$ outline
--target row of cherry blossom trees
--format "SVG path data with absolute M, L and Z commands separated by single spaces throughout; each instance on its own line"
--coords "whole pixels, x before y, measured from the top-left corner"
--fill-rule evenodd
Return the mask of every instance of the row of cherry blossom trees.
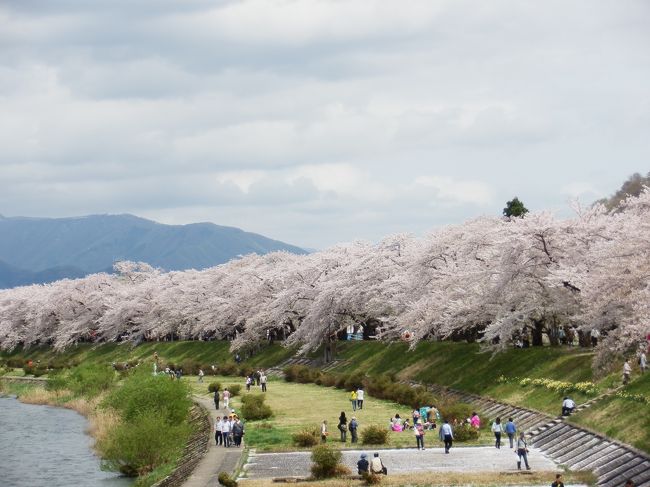
M 647 188 L 639 197 L 629 198 L 613 213 L 600 205 L 583 208 L 575 205 L 573 218 L 561 219 L 548 212 L 530 213 L 522 218 L 483 217 L 439 229 L 420 239 L 406 234 L 390 236 L 376 244 L 356 242 L 305 255 L 277 252 L 261 256 L 251 255 L 203 271 L 163 272 L 142 263 L 122 262 L 115 265 L 116 274 L 95 274 L 82 278 L 0 291 L 0 347 L 7 349 L 20 345 L 49 344 L 60 349 L 80 341 L 152 340 L 173 337 L 180 339 L 231 339 L 234 350 L 275 339 L 308 350 L 336 339 L 337 334 L 351 325 L 363 324 L 376 330 L 378 339 L 391 340 L 409 338 L 415 343 L 427 339 L 479 340 L 496 349 L 511 346 L 514 340 L 530 336 L 533 345 L 540 345 L 544 334 L 554 343 L 561 330 L 578 330 L 583 339 L 591 329 L 599 329 L 605 338 L 599 347 L 601 360 L 630 351 L 639 345 L 650 330 L 650 192 Z

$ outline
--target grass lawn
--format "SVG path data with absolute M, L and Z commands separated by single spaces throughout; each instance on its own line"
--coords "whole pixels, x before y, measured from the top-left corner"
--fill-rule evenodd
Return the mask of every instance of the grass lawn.
M 375 399 L 367 396 L 363 410 L 352 411 L 347 392 L 338 389 L 310 384 L 289 383 L 279 379 L 270 379 L 266 396 L 266 403 L 272 408 L 274 415 L 271 419 L 263 421 L 248 422 L 246 426 L 246 445 L 261 451 L 287 451 L 300 449 L 293 445 L 291 435 L 304 429 L 319 429 L 323 419 L 327 420 L 330 434 L 328 443 L 336 447 L 351 448 L 349 431 L 346 444 L 340 441 L 340 433 L 337 428 L 340 412 L 345 411 L 348 421 L 354 413 L 359 423 L 359 442 L 364 427 L 374 424 L 387 428 L 390 418 L 399 413 L 402 418 L 410 418 L 410 408 L 388 401 Z M 405 432 L 390 432 L 387 447 L 415 447 L 415 440 L 412 431 Z M 492 444 L 493 439 L 491 433 L 486 430 L 481 432 L 481 437 L 476 441 L 457 444 L 462 445 Z M 242 377 L 216 377 L 225 388 L 229 384 L 242 384 L 242 394 L 246 394 Z M 213 378 L 206 378 L 204 384 L 199 384 L 196 377 L 190 377 L 196 394 L 206 394 L 208 384 Z M 437 430 L 426 432 L 425 444 L 440 446 Z M 230 406 L 238 410 L 241 404 L 236 397 Z M 260 388 L 253 388 L 251 393 L 258 393 Z
M 650 404 L 645 404 L 615 396 L 612 396 L 599 401 L 590 408 L 575 415 L 571 416 L 571 422 L 602 432 L 607 435 L 650 453 Z M 623 393 L 633 395 L 640 394 L 650 399 L 650 372 L 642 376 L 633 377 L 632 382 L 623 389 Z

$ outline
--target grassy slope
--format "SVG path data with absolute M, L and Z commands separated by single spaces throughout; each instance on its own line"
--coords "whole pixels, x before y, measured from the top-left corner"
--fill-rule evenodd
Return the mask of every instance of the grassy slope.
M 163 362 L 172 362 L 177 364 L 187 359 L 191 359 L 207 365 L 214 364 L 220 364 L 232 360 L 232 355 L 229 351 L 229 342 L 215 341 L 210 342 L 196 341 L 182 341 L 180 342 L 151 342 L 143 343 L 135 347 L 127 343 L 118 344 L 114 343 L 97 345 L 85 344 L 78 345 L 58 354 L 46 347 L 37 347 L 26 350 L 17 349 L 12 352 L 0 352 L 0 358 L 19 357 L 40 360 L 44 362 L 56 356 L 65 360 L 82 362 L 97 362 L 101 363 L 122 362 L 133 359 L 152 359 L 155 351 Z M 294 351 L 278 345 L 272 345 L 243 362 L 254 367 L 269 367 L 281 362 L 292 355 Z
M 562 400 L 559 394 L 542 388 L 522 387 L 516 384 L 501 384 L 497 381 L 500 376 L 515 377 L 547 378 L 571 382 L 592 381 L 591 353 L 572 349 L 549 348 L 512 349 L 494 356 L 489 353 L 481 353 L 477 344 L 442 342 L 428 342 L 419 344 L 413 351 L 409 351 L 406 344 L 398 343 L 387 346 L 380 343 L 358 343 L 350 342 L 339 348 L 339 357 L 351 361 L 339 370 L 363 370 L 373 374 L 388 372 L 397 374 L 400 378 L 417 380 L 428 383 L 434 383 L 493 397 L 499 400 L 527 406 L 556 415 Z M 571 394 L 578 403 L 589 398 L 585 394 Z
M 571 421 L 576 423 L 604 433 L 609 436 L 617 438 L 642 450 L 650 453 L 650 405 L 631 401 L 613 396 L 601 400 L 592 407 L 572 417 Z M 635 379 L 623 391 L 628 394 L 641 394 L 650 398 L 650 372 Z

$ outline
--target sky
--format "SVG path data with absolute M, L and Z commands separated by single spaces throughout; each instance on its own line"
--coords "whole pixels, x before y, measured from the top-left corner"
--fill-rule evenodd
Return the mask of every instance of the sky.
M 517 195 L 530 210 L 549 209 L 567 215 L 569 201 L 576 198 L 586 203 L 613 193 L 633 172 L 650 172 L 650 3 L 644 0 L 584 1 L 489 1 L 259 0 L 237 1 L 173 0 L 47 0 L 0 0 L 0 213 L 6 216 L 60 217 L 102 213 L 130 213 L 172 225 L 204 221 L 238 227 L 312 249 L 358 239 L 374 241 L 394 232 L 420 234 L 484 214 L 501 214 L 506 201 Z

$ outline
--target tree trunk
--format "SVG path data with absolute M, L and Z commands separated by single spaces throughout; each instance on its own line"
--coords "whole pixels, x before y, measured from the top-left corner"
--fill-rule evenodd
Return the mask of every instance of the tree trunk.
M 590 337 L 589 333 L 587 333 L 581 330 L 578 330 L 578 333 L 579 343 L 581 347 L 590 347 L 591 345 Z
M 544 327 L 543 324 L 543 320 L 536 320 L 533 322 L 532 333 L 532 346 L 543 346 L 543 331 Z

